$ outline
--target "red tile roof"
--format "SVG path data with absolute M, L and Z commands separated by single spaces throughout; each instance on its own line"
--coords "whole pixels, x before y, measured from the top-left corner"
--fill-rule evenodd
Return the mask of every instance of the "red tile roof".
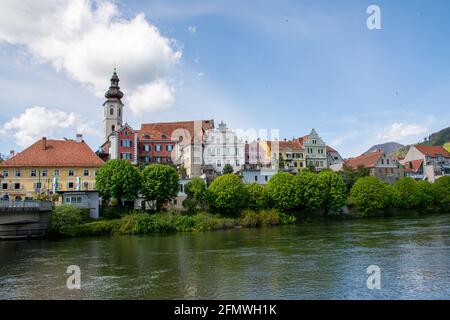
M 196 135 L 201 136 L 208 130 L 214 128 L 214 120 L 200 120 L 198 121 L 188 121 L 170 122 L 152 123 L 142 124 L 139 132 L 142 137 L 142 134 L 155 135 L 165 135 L 169 140 L 175 131 L 179 131 L 179 134 L 182 134 L 185 129 L 193 139 Z M 196 122 L 202 124 L 198 127 L 196 127 Z M 197 132 L 194 131 L 197 130 Z
M 104 163 L 90 148 L 84 141 L 80 142 L 73 140 L 55 140 L 41 139 L 13 157 L 0 164 L 0 167 L 101 167 Z
M 329 146 L 326 146 L 326 151 L 329 152 L 337 152 L 335 149 Z
M 414 146 L 416 149 L 425 155 L 434 157 L 438 155 L 442 155 L 446 157 L 450 157 L 450 153 L 440 146 L 431 146 L 418 145 Z
M 419 160 L 414 160 L 404 163 L 404 171 L 409 172 L 416 172 L 420 169 L 421 165 L 422 167 L 423 159 L 417 159 Z
M 383 156 L 383 152 L 378 151 L 376 152 L 370 152 L 354 158 L 350 158 L 346 160 L 345 165 L 352 168 L 356 168 L 360 166 L 362 166 L 370 168 L 375 166 L 379 159 Z

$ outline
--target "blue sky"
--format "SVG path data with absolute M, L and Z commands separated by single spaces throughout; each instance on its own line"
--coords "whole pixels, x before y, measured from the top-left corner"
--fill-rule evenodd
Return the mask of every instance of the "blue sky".
M 136 128 L 143 122 L 215 118 L 216 122 L 223 120 L 232 128 L 279 129 L 281 138 L 306 135 L 314 127 L 326 142 L 339 150 L 344 157 L 359 155 L 374 144 L 389 141 L 414 143 L 431 133 L 450 125 L 450 3 L 446 1 L 147 1 L 60 1 L 56 10 L 50 0 L 48 7 L 40 5 L 29 10 L 38 17 L 35 25 L 27 26 L 29 18 L 15 1 L 7 2 L 3 15 L 15 20 L 9 24 L 0 12 L 0 85 L 3 101 L 0 113 L 0 153 L 7 153 L 10 149 L 21 150 L 30 141 L 43 135 L 55 138 L 72 137 L 80 130 L 94 150 L 102 141 L 102 93 L 107 90 L 112 70 L 116 65 L 126 99 L 126 121 Z M 382 30 L 369 30 L 366 26 L 367 6 L 377 4 L 381 10 Z M 34 6 L 33 1 L 24 1 L 21 5 Z M 142 20 L 133 20 L 143 12 Z

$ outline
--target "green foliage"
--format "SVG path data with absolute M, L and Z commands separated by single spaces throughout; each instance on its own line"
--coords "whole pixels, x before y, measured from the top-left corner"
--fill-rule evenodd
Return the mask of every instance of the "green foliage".
M 279 212 L 279 220 L 281 225 L 295 224 L 297 220 L 296 216 Z
M 284 172 L 279 172 L 271 177 L 268 183 L 267 188 L 268 193 L 271 200 L 274 206 L 280 210 L 285 211 L 291 210 L 298 207 L 301 203 L 301 195 L 297 190 L 294 181 L 294 176 L 288 173 Z
M 353 185 L 356 181 L 357 180 L 362 177 L 369 176 L 370 174 L 370 168 L 365 167 L 363 166 L 359 166 L 356 168 L 352 168 L 345 165 L 344 165 L 342 169 L 343 170 L 339 172 L 341 176 L 347 187 L 347 190 L 350 190 Z
M 233 167 L 229 164 L 225 164 L 225 167 L 224 165 L 222 173 L 223 175 L 227 174 L 231 174 L 234 173 Z
M 76 231 L 76 236 L 100 236 L 111 235 L 115 232 L 113 231 L 118 228 L 118 220 L 101 220 L 99 221 L 91 222 L 83 224 L 78 227 Z
M 408 177 L 397 180 L 393 186 L 393 205 L 400 208 L 416 208 L 420 206 L 421 202 L 421 195 L 417 186 L 417 182 L 413 179 Z
M 208 200 L 210 205 L 213 209 L 221 212 L 236 213 L 242 207 L 245 195 L 245 191 L 241 178 L 233 174 L 225 174 L 215 179 L 208 189 Z
M 199 209 L 201 210 L 205 210 L 207 206 L 207 192 L 206 185 L 205 181 L 198 177 L 197 177 L 188 182 L 185 186 L 185 193 L 187 194 L 187 198 L 183 201 L 183 205 L 188 211 L 188 212 L 192 213 Z
M 385 208 L 389 206 L 391 202 L 391 195 L 389 186 L 385 183 L 378 179 L 374 177 L 362 177 L 356 181 L 351 190 L 350 195 L 350 202 L 355 205 L 358 209 L 366 215 Z
M 264 210 L 260 211 L 259 216 L 259 221 L 260 225 L 265 226 L 272 226 L 280 224 L 280 219 L 279 212 L 275 209 L 267 209 L 269 210 Z
M 96 188 L 100 193 L 103 196 L 107 198 L 114 198 L 118 200 L 118 204 L 122 206 L 122 200 L 134 200 L 137 196 L 140 185 L 140 173 L 126 160 L 110 160 L 103 165 L 96 175 Z
M 300 204 L 302 208 L 306 208 L 308 203 L 307 193 L 308 193 L 311 187 L 311 184 L 315 176 L 315 174 L 311 172 L 311 170 L 307 168 L 305 168 L 301 170 L 294 176 L 293 180 L 295 185 L 295 188 L 297 193 L 300 198 Z
M 199 213 L 193 216 L 194 220 L 194 227 L 192 231 L 196 232 L 205 231 L 219 230 L 232 228 L 237 225 L 237 221 L 235 219 L 222 217 L 223 216 L 204 213 Z
M 167 165 L 153 164 L 147 166 L 142 172 L 141 192 L 147 200 L 156 201 L 157 208 L 160 209 L 164 203 L 176 197 L 178 193 L 179 189 L 178 175 L 176 170 L 172 167 Z
M 427 181 L 420 180 L 422 181 L 416 181 L 418 195 L 420 200 L 419 203 L 419 207 L 422 208 L 429 208 L 433 206 L 434 204 L 434 196 L 432 184 Z
M 296 217 L 291 215 L 284 214 L 275 209 L 268 209 L 266 210 L 262 210 L 257 212 L 250 210 L 246 210 L 241 214 L 240 225 L 243 227 L 268 226 L 272 226 L 282 224 L 292 224 L 296 222 Z
M 258 225 L 259 221 L 259 214 L 251 210 L 246 210 L 242 212 L 240 221 L 240 225 L 243 227 L 254 227 Z
M 436 205 L 442 210 L 446 210 L 444 211 L 450 210 L 450 176 L 443 176 L 435 181 L 432 185 Z
M 53 210 L 50 222 L 50 226 L 51 232 L 61 235 L 68 236 L 74 235 L 78 226 L 83 222 L 82 211 L 73 206 L 74 205 L 65 204 L 57 207 Z
M 246 206 L 251 209 L 255 210 L 259 210 L 263 209 L 268 208 L 269 204 L 269 196 L 267 190 L 267 188 L 263 185 L 262 185 L 255 183 L 252 183 L 245 185 L 246 193 Z

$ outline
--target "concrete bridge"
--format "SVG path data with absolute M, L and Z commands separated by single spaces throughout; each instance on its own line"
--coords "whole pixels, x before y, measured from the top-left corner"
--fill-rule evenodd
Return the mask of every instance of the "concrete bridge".
M 0 200 L 0 239 L 13 239 L 28 238 L 41 237 L 46 235 L 48 228 L 50 215 L 53 208 L 53 205 L 51 201 L 43 201 L 25 200 L 21 201 L 17 200 Z

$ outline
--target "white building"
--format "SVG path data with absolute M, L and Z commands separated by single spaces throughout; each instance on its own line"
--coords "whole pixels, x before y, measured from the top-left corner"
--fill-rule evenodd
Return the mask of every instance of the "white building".
M 211 129 L 206 132 L 206 141 L 203 155 L 204 157 L 204 164 L 208 166 L 212 166 L 217 173 L 221 173 L 226 164 L 230 164 L 234 172 L 237 172 L 242 169 L 245 161 L 245 143 L 231 130 L 227 128 L 226 124 L 222 120 L 217 129 Z
M 421 162 L 416 164 L 416 166 L 422 166 L 423 173 L 428 181 L 433 182 L 440 177 L 446 175 L 450 175 L 450 153 L 446 151 L 443 147 L 437 146 L 431 146 L 418 145 L 414 146 L 411 146 L 402 162 L 403 166 L 410 166 L 413 161 L 421 160 Z
M 314 128 L 309 135 L 299 138 L 305 150 L 306 156 L 306 167 L 314 167 L 317 172 L 323 169 L 328 168 L 327 157 L 327 153 L 326 149 L 327 147 L 325 143 L 317 133 Z

